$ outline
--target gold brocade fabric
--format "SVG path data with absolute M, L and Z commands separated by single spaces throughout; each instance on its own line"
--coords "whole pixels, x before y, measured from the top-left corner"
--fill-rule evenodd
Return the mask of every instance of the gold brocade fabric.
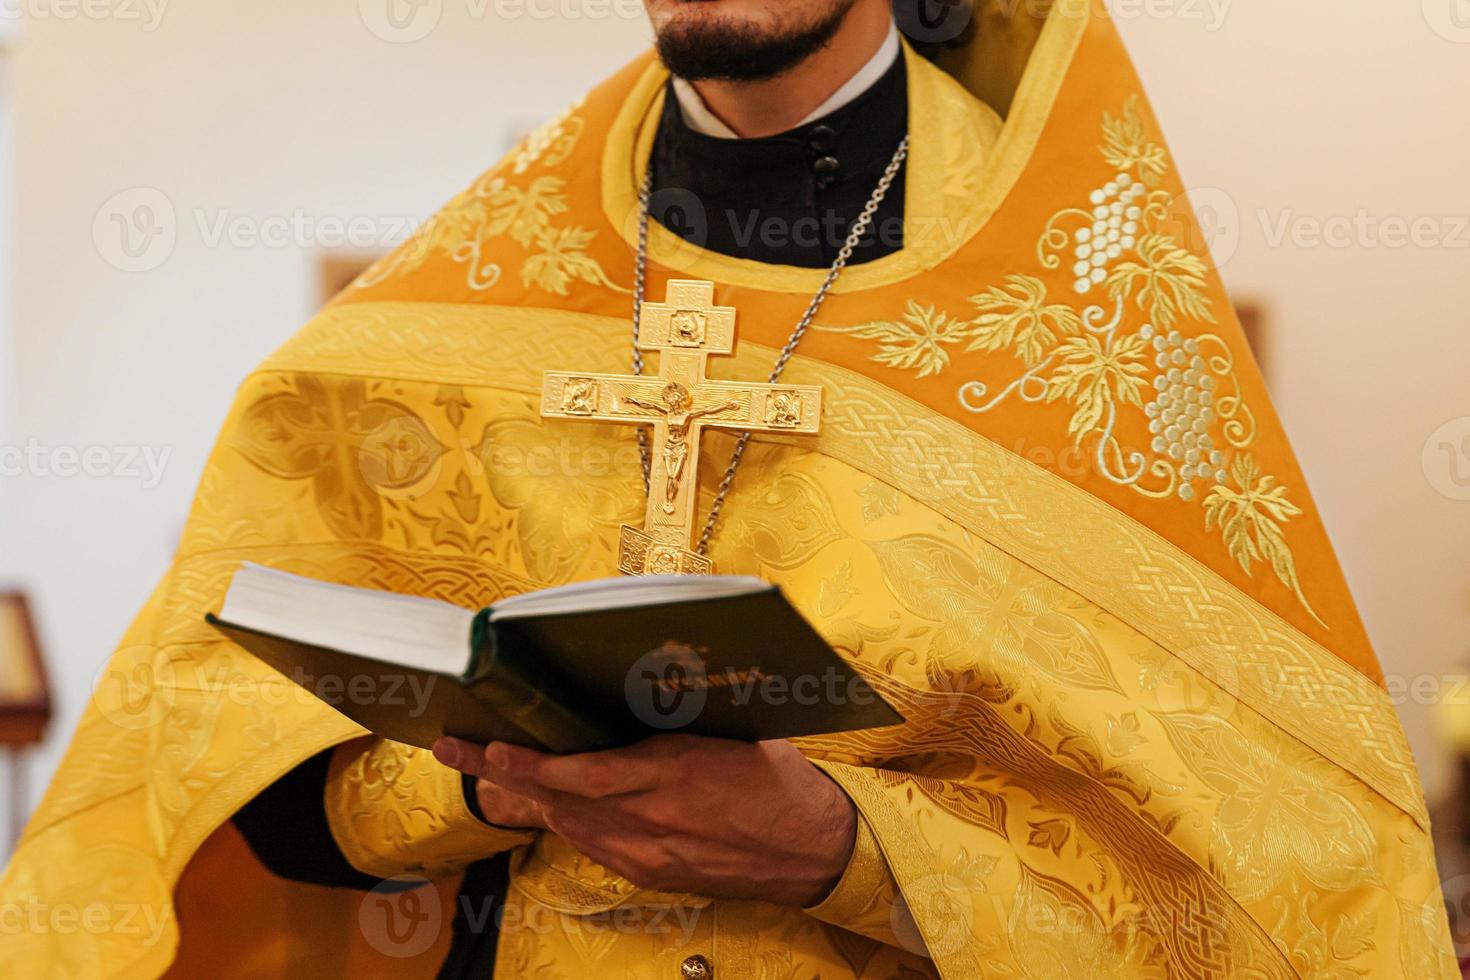
M 286 884 L 264 872 L 227 824 L 238 807 L 294 765 L 363 732 L 215 634 L 203 621 L 241 561 L 476 607 L 527 590 L 613 574 L 618 526 L 643 510 L 635 441 L 623 427 L 541 421 L 538 396 L 543 370 L 623 371 L 628 355 L 631 207 L 663 76 L 643 58 L 533 135 L 247 378 L 207 465 L 175 564 L 123 639 L 0 886 L 0 959 L 14 976 L 431 976 L 444 956 L 456 869 L 477 856 L 516 847 L 497 978 L 677 977 L 691 955 L 738 980 L 1165 977 L 1456 977 L 1415 766 L 1315 511 L 1200 240 L 1131 67 L 1100 9 L 1058 0 L 1040 28 L 1015 31 L 1028 54 L 1000 133 L 965 89 L 911 55 L 906 248 L 847 272 L 783 380 L 825 386 L 822 435 L 752 441 L 711 548 L 720 570 L 767 577 L 905 714 L 905 726 L 800 742 L 862 812 L 859 850 L 836 893 L 812 910 L 644 893 L 545 834 L 529 842 L 472 824 L 454 783 L 421 753 L 367 740 L 339 748 L 326 801 L 335 837 L 364 871 L 434 876 L 411 900 Z M 741 310 L 737 355 L 711 362 L 717 378 L 762 378 L 814 285 L 811 272 L 701 253 L 655 230 L 650 296 L 670 277 L 715 280 L 717 301 Z M 700 475 L 702 513 L 734 440 L 707 434 Z
M 342 745 L 336 750 L 326 784 L 325 808 L 333 838 L 354 868 L 384 879 L 407 874 L 436 879 L 453 875 L 477 859 L 532 843 L 532 834 L 490 827 L 472 815 L 464 799 L 460 773 L 438 763 L 428 751 L 394 741 L 372 738 Z

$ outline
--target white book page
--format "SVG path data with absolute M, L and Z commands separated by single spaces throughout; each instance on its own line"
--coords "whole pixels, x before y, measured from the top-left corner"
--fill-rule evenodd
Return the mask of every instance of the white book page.
M 232 579 L 219 618 L 229 623 L 296 641 L 364 656 L 381 662 L 458 676 L 467 671 L 473 654 L 470 646 L 472 625 L 477 612 L 437 600 L 345 586 L 245 563 Z
M 491 609 L 491 620 L 496 621 L 566 613 L 601 611 L 631 607 L 755 594 L 769 589 L 771 584 L 751 576 L 689 575 L 651 575 L 647 576 L 628 576 L 583 582 L 527 593 L 496 602 Z

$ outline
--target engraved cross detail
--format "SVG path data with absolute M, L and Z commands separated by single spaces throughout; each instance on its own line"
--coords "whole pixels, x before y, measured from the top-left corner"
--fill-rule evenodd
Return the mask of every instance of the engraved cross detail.
M 659 373 L 652 377 L 555 371 L 544 374 L 541 417 L 650 425 L 654 428 L 649 495 L 643 530 L 622 525 L 619 544 L 619 569 L 626 574 L 707 574 L 713 570 L 710 560 L 690 549 L 697 495 L 696 477 L 701 429 L 708 427 L 746 431 L 815 434 L 819 428 L 821 388 L 812 386 L 710 380 L 705 375 L 710 354 L 729 355 L 734 348 L 736 309 L 713 306 L 713 282 L 671 279 L 664 303 L 643 303 L 636 340 L 639 350 L 660 352 Z

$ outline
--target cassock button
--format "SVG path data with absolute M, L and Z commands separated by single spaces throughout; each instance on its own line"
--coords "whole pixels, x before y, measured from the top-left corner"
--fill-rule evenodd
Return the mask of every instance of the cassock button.
M 818 158 L 813 164 L 813 171 L 820 176 L 831 176 L 835 174 L 840 167 L 840 163 L 838 159 L 829 155 Z
M 680 970 L 681 980 L 712 980 L 713 970 L 708 960 L 703 955 L 693 955 L 682 961 Z
M 811 130 L 808 135 L 810 148 L 815 151 L 824 153 L 832 149 L 836 140 L 836 132 L 832 127 L 825 125 L 818 125 Z

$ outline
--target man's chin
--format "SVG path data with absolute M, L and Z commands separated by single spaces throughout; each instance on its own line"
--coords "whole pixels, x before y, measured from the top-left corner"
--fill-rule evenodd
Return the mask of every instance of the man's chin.
M 693 81 L 712 79 L 735 81 L 757 81 L 784 74 L 827 45 L 838 30 L 855 0 L 831 0 L 800 20 L 778 6 L 750 3 L 739 0 L 666 0 L 652 11 L 658 51 L 667 68 L 675 75 Z

